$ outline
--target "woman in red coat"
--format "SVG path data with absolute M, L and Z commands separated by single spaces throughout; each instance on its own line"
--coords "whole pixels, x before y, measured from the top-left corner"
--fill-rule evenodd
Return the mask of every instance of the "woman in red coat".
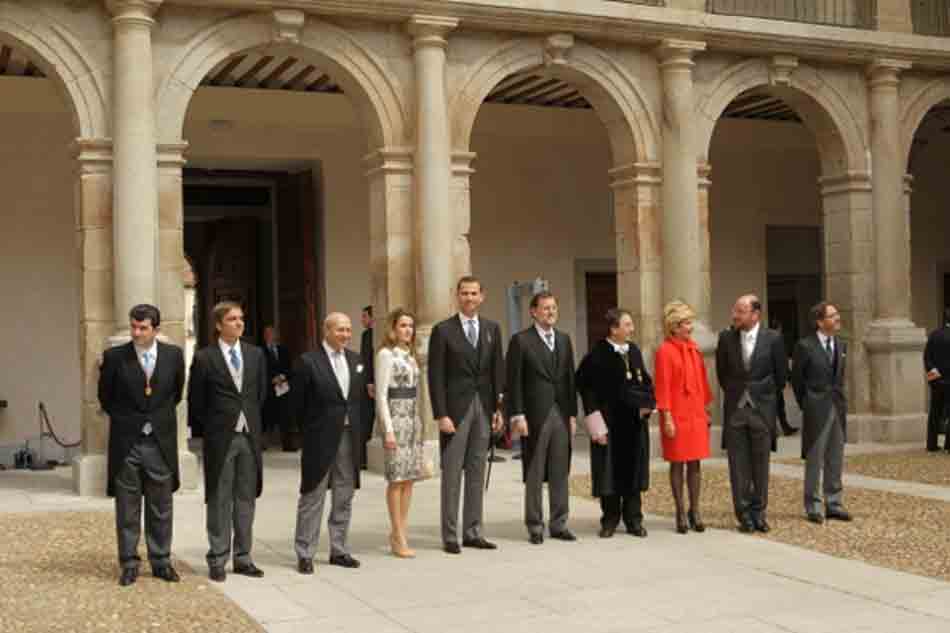
M 713 400 L 701 352 L 691 337 L 695 312 L 685 302 L 673 301 L 664 307 L 664 326 L 666 338 L 656 352 L 655 367 L 655 395 L 659 413 L 663 456 L 670 464 L 670 481 L 676 506 L 676 531 L 682 534 L 687 533 L 689 527 L 701 533 L 705 528 L 699 513 L 699 501 L 701 482 L 700 460 L 709 457 L 709 415 L 707 408 Z M 689 493 L 689 512 L 684 514 L 683 493 L 684 465 Z

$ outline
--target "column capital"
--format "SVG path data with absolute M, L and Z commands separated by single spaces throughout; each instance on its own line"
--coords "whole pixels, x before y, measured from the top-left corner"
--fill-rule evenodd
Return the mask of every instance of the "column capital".
M 695 53 L 701 52 L 706 50 L 706 43 L 701 41 L 674 39 L 665 39 L 656 47 L 655 52 L 661 63 L 661 68 L 689 67 L 693 65 L 692 58 Z
M 662 168 L 660 164 L 655 162 L 637 162 L 612 167 L 608 172 L 609 185 L 611 189 L 616 190 L 628 187 L 645 185 L 659 188 L 662 182 Z
M 189 145 L 187 141 L 182 141 L 175 143 L 159 144 L 156 146 L 157 154 L 157 163 L 159 168 L 182 168 L 187 162 L 184 155 Z
M 363 163 L 366 170 L 366 176 L 370 177 L 380 174 L 411 174 L 413 170 L 413 152 L 411 148 L 399 147 L 383 147 L 363 157 Z
M 113 15 L 113 24 L 136 24 L 150 28 L 154 25 L 154 15 L 161 5 L 164 0 L 105 0 L 106 9 Z
M 899 82 L 899 74 L 903 71 L 910 69 L 913 63 L 907 61 L 887 58 L 879 58 L 870 63 L 867 67 L 867 74 L 870 79 L 870 86 L 873 88 L 885 86 L 896 86 Z
M 75 140 L 72 147 L 78 166 L 78 170 L 80 174 L 108 172 L 112 168 L 113 156 L 112 140 L 107 138 L 80 138 Z
M 477 154 L 469 151 L 452 151 L 452 173 L 456 176 L 469 176 L 475 172 L 475 169 L 471 166 Z
M 459 19 L 441 16 L 421 15 L 414 15 L 407 21 L 407 30 L 413 38 L 413 47 L 437 46 L 444 48 L 447 44 L 445 37 L 448 33 L 458 27 Z

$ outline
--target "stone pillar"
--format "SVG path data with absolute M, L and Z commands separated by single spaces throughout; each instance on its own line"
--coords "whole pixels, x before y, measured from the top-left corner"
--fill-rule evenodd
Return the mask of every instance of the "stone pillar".
M 877 13 L 876 18 L 877 26 L 877 30 L 890 32 L 913 33 L 914 29 L 912 11 L 912 3 L 907 0 L 877 0 L 876 5 Z
M 77 142 L 77 174 L 75 199 L 80 265 L 80 354 L 82 389 L 82 401 L 80 414 L 81 434 L 81 453 L 73 462 L 74 491 L 83 496 L 103 495 L 105 491 L 108 419 L 100 409 L 97 392 L 101 354 L 114 330 L 115 319 L 112 287 L 113 269 L 112 206 L 112 144 L 107 139 L 82 139 Z
M 921 372 L 921 355 L 926 339 L 924 330 L 915 326 L 911 319 L 910 223 L 905 194 L 905 166 L 901 158 L 900 129 L 899 72 L 910 67 L 908 62 L 881 59 L 868 67 L 870 100 L 875 292 L 874 320 L 870 323 L 865 342 L 871 359 L 871 391 L 875 438 L 884 441 L 918 440 L 923 438 L 925 430 L 925 384 Z
M 415 289 L 413 245 L 413 212 L 412 201 L 413 175 L 412 152 L 404 148 L 382 148 L 364 158 L 370 194 L 370 232 L 371 294 L 378 325 L 376 332 L 379 338 L 385 317 L 391 310 L 400 307 L 415 310 Z M 375 432 L 367 447 L 368 468 L 375 473 L 383 473 L 383 450 L 381 438 Z M 432 424 L 426 424 L 426 431 L 432 431 Z
M 107 6 L 113 15 L 113 120 L 114 166 L 114 310 L 116 342 L 128 341 L 127 312 L 136 303 L 158 303 L 158 210 L 155 118 L 153 108 L 153 66 L 151 36 L 154 23 L 153 16 L 162 0 L 107 0 Z
M 159 303 L 162 313 L 161 335 L 164 340 L 179 346 L 184 350 L 186 342 L 186 311 L 184 278 L 186 267 L 183 242 L 184 238 L 182 171 L 185 161 L 183 155 L 188 143 L 182 143 L 159 146 L 157 153 L 158 177 Z M 181 491 L 197 490 L 199 479 L 197 456 L 188 450 L 187 404 L 184 399 L 177 409 L 178 427 L 178 439 Z
M 455 280 L 472 273 L 470 241 L 471 219 L 471 191 L 470 184 L 471 176 L 475 171 L 471 165 L 477 155 L 472 152 L 463 152 L 455 151 L 452 156 L 451 210 L 455 222 L 452 246 L 453 276 Z

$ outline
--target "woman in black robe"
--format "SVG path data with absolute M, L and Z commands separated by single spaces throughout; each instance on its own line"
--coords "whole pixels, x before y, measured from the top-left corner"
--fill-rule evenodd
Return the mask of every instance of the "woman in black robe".
M 642 524 L 641 493 L 648 489 L 650 452 L 648 420 L 655 406 L 652 380 L 646 368 L 640 349 L 630 341 L 634 330 L 632 315 L 627 310 L 611 309 L 606 316 L 609 333 L 608 338 L 598 342 L 582 361 L 576 376 L 577 387 L 582 397 L 588 430 L 591 435 L 591 470 L 593 495 L 600 498 L 602 513 L 600 537 L 611 537 L 622 518 L 627 532 L 641 538 L 648 534 Z

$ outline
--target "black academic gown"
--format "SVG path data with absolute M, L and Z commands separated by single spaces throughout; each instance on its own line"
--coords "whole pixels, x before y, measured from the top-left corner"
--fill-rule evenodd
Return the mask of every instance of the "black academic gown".
M 586 415 L 600 410 L 608 427 L 607 446 L 591 442 L 591 455 L 592 494 L 596 497 L 615 495 L 629 495 L 649 489 L 649 471 L 650 451 L 648 419 L 641 418 L 638 408 L 632 409 L 623 402 L 623 393 L 626 387 L 626 368 L 622 358 L 607 340 L 602 340 L 585 356 L 577 372 L 576 381 Z M 642 385 L 652 391 L 652 379 L 647 371 L 640 349 L 631 343 L 627 354 L 633 382 Z

